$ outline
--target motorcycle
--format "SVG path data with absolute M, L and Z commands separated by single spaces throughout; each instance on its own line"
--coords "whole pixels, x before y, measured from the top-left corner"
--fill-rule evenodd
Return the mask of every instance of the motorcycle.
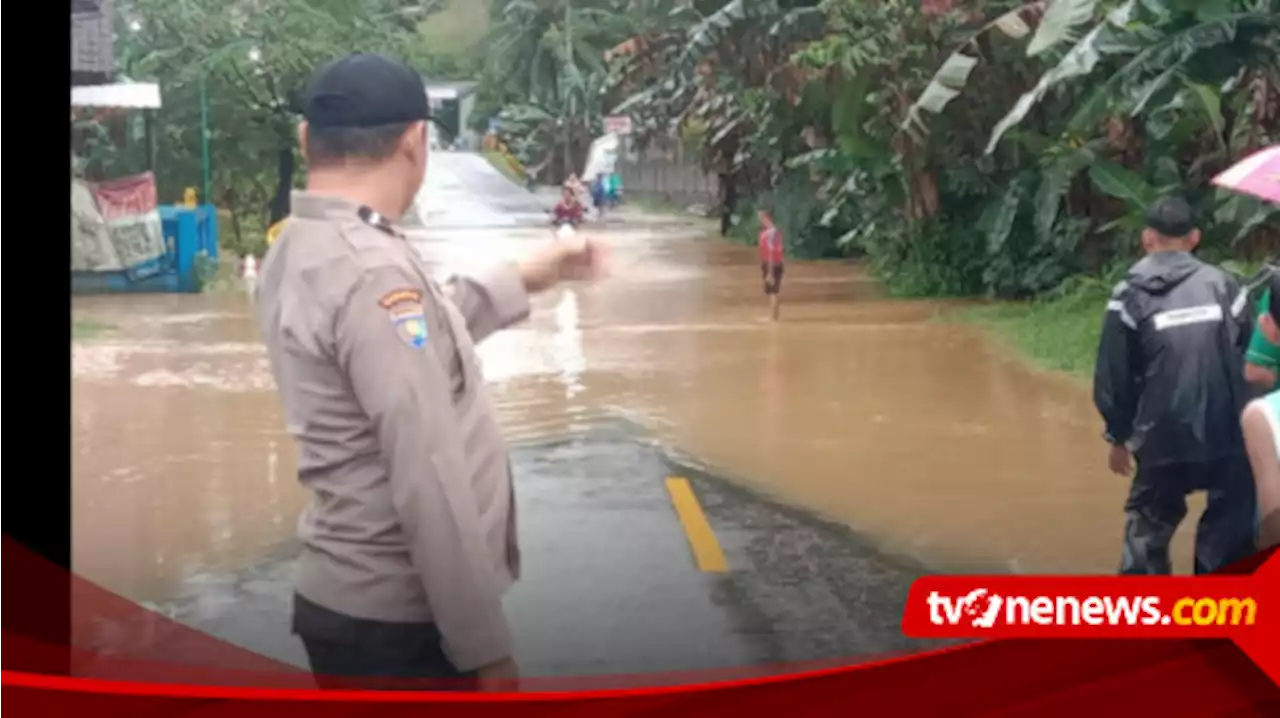
M 581 218 L 553 216 L 551 223 L 552 229 L 558 230 L 563 227 L 568 227 L 575 230 L 584 222 Z
M 563 227 L 568 227 L 572 230 L 576 230 L 585 220 L 585 213 L 581 211 L 571 214 L 563 214 L 553 209 L 547 211 L 551 216 L 551 226 L 553 230 L 559 230 Z

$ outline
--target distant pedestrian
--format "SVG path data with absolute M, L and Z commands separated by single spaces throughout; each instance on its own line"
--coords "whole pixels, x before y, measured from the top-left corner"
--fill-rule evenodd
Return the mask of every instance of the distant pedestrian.
M 771 318 L 776 322 L 780 317 L 780 295 L 784 269 L 784 247 L 782 233 L 775 225 L 771 209 L 763 206 L 757 214 L 761 228 L 758 240 L 758 256 L 760 261 L 764 292 L 769 299 Z
M 1129 477 L 1136 457 L 1137 469 L 1127 502 L 1121 572 L 1127 574 L 1171 574 L 1169 543 L 1187 511 L 1186 495 L 1198 491 L 1207 492 L 1207 506 L 1196 531 L 1195 573 L 1210 573 L 1252 553 L 1255 506 L 1254 488 L 1238 417 L 1249 394 L 1243 378 L 1243 353 L 1250 336 L 1252 312 L 1246 291 L 1227 273 L 1192 256 L 1201 236 L 1188 202 L 1172 196 L 1158 201 L 1149 208 L 1141 241 L 1146 255 L 1115 288 L 1106 309 L 1094 378 L 1094 401 L 1105 422 L 1111 471 Z
M 608 200 L 607 197 L 607 182 L 605 174 L 601 173 L 596 175 L 590 182 L 592 201 L 597 210 L 598 217 L 603 219 Z
M 488 336 L 527 317 L 531 296 L 565 278 L 592 278 L 599 269 L 597 245 L 585 240 L 549 242 L 524 263 L 500 262 L 480 274 L 439 282 L 396 225 L 420 190 L 427 165 L 427 101 L 421 75 L 397 60 L 359 52 L 318 68 L 307 86 L 299 137 L 308 166 L 307 189 L 293 194 L 292 214 L 260 268 L 256 314 L 289 429 L 299 444 L 298 479 L 314 496 L 299 522 L 301 546 L 292 624 L 323 687 L 355 679 L 363 687 L 386 687 L 386 679 L 475 678 L 480 688 L 511 687 L 517 675 L 510 630 L 501 597 L 519 574 L 515 505 L 509 461 L 475 347 Z
M 1280 544 L 1280 389 L 1250 403 L 1243 413 L 1242 424 L 1254 476 L 1259 520 L 1257 540 L 1259 549 L 1266 549 Z M 1268 284 L 1268 304 L 1258 320 L 1258 331 L 1266 333 L 1273 346 L 1280 341 L 1277 330 L 1280 325 L 1280 276 L 1272 272 Z
M 609 173 L 606 177 L 606 200 L 610 208 L 615 208 L 620 204 L 622 195 L 622 186 L 620 174 L 615 171 Z
M 720 185 L 722 196 L 720 215 L 720 233 L 722 237 L 727 237 L 733 226 L 733 216 L 736 209 L 738 197 L 734 180 L 732 173 L 727 172 L 720 175 Z
M 578 203 L 585 208 L 589 200 L 590 193 L 588 189 L 576 173 L 571 173 L 565 181 L 563 186 L 569 188 L 573 193 Z

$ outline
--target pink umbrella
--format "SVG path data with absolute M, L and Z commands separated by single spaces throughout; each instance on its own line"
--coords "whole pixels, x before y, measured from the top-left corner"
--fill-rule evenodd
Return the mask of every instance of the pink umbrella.
M 1255 153 L 1220 174 L 1212 180 L 1213 184 L 1228 189 L 1252 195 L 1273 203 L 1280 203 L 1280 145 L 1275 145 Z

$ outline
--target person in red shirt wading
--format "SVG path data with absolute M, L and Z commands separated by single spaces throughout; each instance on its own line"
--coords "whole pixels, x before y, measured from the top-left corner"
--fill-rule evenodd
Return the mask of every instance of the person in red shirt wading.
M 758 241 L 758 251 L 761 267 L 764 291 L 770 302 L 772 320 L 777 321 L 780 315 L 780 290 L 784 268 L 784 252 L 781 232 L 774 224 L 770 209 L 762 208 L 757 212 L 761 228 Z
M 584 220 L 584 208 L 579 202 L 576 194 L 570 185 L 566 183 L 562 191 L 562 199 L 555 207 L 553 211 L 553 226 L 557 228 L 564 224 L 568 224 L 576 228 Z

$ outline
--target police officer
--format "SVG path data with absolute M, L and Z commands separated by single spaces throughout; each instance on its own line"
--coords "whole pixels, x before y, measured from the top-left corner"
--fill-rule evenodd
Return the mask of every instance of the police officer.
M 1157 200 L 1148 210 L 1141 242 L 1147 256 L 1134 265 L 1114 290 L 1106 310 L 1094 379 L 1094 401 L 1105 422 L 1111 471 L 1128 477 L 1135 457 L 1138 467 L 1127 502 L 1122 574 L 1170 574 L 1169 544 L 1186 511 L 1185 495 L 1195 491 L 1207 491 L 1207 506 L 1196 531 L 1195 573 L 1208 573 L 1249 555 L 1252 551 L 1255 497 L 1239 421 L 1240 412 L 1249 397 L 1243 376 L 1244 351 L 1250 337 L 1252 313 L 1246 290 L 1226 272 L 1200 261 L 1190 253 L 1201 240 L 1190 205 L 1179 197 Z
M 518 675 L 501 598 L 519 571 L 511 472 L 474 346 L 487 336 L 528 316 L 530 295 L 563 279 L 596 277 L 600 268 L 598 247 L 590 241 L 552 242 L 524 263 L 500 263 L 483 275 L 437 283 L 393 222 L 411 206 L 424 178 L 427 156 L 427 98 L 421 76 L 402 63 L 377 54 L 352 54 L 318 68 L 306 89 L 299 141 L 309 166 L 307 190 L 293 193 L 292 214 L 263 262 L 255 307 L 290 431 L 300 444 L 299 479 L 314 495 L 299 524 L 302 546 L 294 604 L 293 631 L 301 637 L 320 685 L 332 685 L 331 678 L 404 679 L 474 676 L 482 689 L 506 685 Z

